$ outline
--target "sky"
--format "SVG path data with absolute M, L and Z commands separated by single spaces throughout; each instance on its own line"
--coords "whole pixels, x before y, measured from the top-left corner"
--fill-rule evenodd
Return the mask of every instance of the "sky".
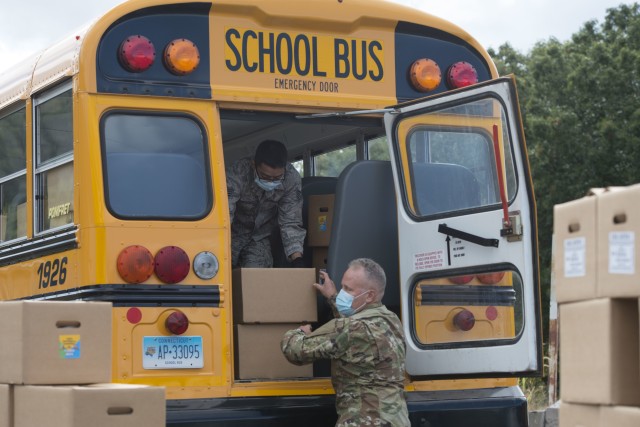
M 562 42 L 566 41 L 588 21 L 595 20 L 602 24 L 607 9 L 634 2 L 626 0 L 387 0 L 413 7 L 443 18 L 463 28 L 487 48 L 497 48 L 507 41 L 521 53 L 527 53 L 538 41 L 546 41 L 553 37 Z M 0 0 L 0 73 L 16 63 L 35 54 L 122 2 L 121 0 Z

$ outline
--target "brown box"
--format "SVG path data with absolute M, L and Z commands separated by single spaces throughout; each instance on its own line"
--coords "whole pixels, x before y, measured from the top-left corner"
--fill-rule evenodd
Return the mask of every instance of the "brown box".
M 83 386 L 14 386 L 14 410 L 15 416 L 14 427 L 30 427 L 34 426 L 65 427 L 166 427 L 166 405 L 164 388 L 139 385 L 117 384 L 95 384 Z
M 298 269 L 288 268 L 243 268 L 233 270 L 233 284 L 234 318 L 237 323 L 276 323 L 313 322 L 317 321 L 317 298 L 316 291 L 312 284 L 316 281 L 314 268 L 302 268 Z
M 0 384 L 0 427 L 13 427 L 13 423 L 12 416 L 13 412 L 12 391 L 12 386 L 5 384 Z
M 310 195 L 308 198 L 308 232 L 307 245 L 311 247 L 318 246 L 328 247 L 330 243 L 330 237 L 332 224 L 332 220 L 334 208 L 334 194 L 328 194 L 326 195 Z
M 636 407 L 620 406 L 602 406 L 600 414 L 600 427 L 636 427 L 640 426 L 640 408 Z
M 53 302 L 31 301 L 0 302 L 0 321 L 2 325 L 0 353 L 0 383 L 19 384 L 81 384 L 111 381 L 111 334 L 112 312 L 111 303 L 93 302 Z
M 248 325 L 237 325 L 237 343 L 235 356 L 237 377 L 241 379 L 266 379 L 308 377 L 313 377 L 313 364 L 298 366 L 290 363 L 283 354 L 280 347 L 281 341 L 286 331 L 299 327 L 298 322 L 288 324 Z
M 560 305 L 560 349 L 561 397 L 564 402 L 609 405 L 640 405 L 640 385 L 638 300 L 605 298 L 564 304 Z
M 561 303 L 596 298 L 596 223 L 597 197 L 594 195 L 554 206 L 554 259 L 552 264 L 554 277 L 557 302 Z
M 615 191 L 606 192 L 598 196 L 598 222 L 597 277 L 598 283 L 597 287 L 598 297 L 640 297 L 640 274 L 638 270 L 640 253 L 635 247 L 635 237 L 640 235 L 640 185 L 635 185 Z
M 600 418 L 601 406 L 595 405 L 589 405 L 569 403 L 562 400 L 559 406 L 559 427 L 601 427 Z

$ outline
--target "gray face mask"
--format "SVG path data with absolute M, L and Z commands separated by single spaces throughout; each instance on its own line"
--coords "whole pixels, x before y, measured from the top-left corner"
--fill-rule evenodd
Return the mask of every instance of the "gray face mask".
M 282 180 L 272 181 L 268 181 L 261 179 L 260 178 L 256 176 L 254 182 L 261 188 L 266 191 L 271 192 L 275 190 L 277 188 L 282 184 Z

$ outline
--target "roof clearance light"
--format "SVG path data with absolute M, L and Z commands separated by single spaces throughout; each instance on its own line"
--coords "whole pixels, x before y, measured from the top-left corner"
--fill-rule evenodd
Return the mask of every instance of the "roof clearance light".
M 478 75 L 476 69 L 468 62 L 461 61 L 451 65 L 447 71 L 447 85 L 452 89 L 461 88 L 478 83 Z
M 197 46 L 189 40 L 185 39 L 176 39 L 169 43 L 164 50 L 164 61 L 166 66 L 171 73 L 178 75 L 184 75 L 192 73 L 198 66 L 200 61 L 200 55 Z
M 194 259 L 193 264 L 193 268 L 196 275 L 201 279 L 205 280 L 212 279 L 217 273 L 219 269 L 219 264 L 218 260 L 214 254 L 208 251 L 204 251 L 197 254 Z
M 152 274 L 154 270 L 154 260 L 152 255 L 149 250 L 142 246 L 137 245 L 133 245 L 127 247 L 120 252 L 117 259 L 117 269 L 120 276 L 123 280 L 129 283 L 141 283 L 147 280 Z
M 494 273 L 478 274 L 477 276 L 478 280 L 482 283 L 484 284 L 491 285 L 499 283 L 503 278 L 505 274 L 505 272 L 492 272 Z
M 133 35 L 126 38 L 121 44 L 119 50 L 119 60 L 124 68 L 131 72 L 142 72 L 150 68 L 154 62 L 156 54 L 153 44 L 149 39 L 141 35 Z
M 416 61 L 411 65 L 410 74 L 411 82 L 414 89 L 421 92 L 429 92 L 435 89 L 440 85 L 442 78 L 442 74 L 440 68 L 436 62 L 430 59 L 423 58 Z
M 180 282 L 186 277 L 190 270 L 190 261 L 188 256 L 185 251 L 178 247 L 174 246 L 168 246 L 159 250 L 155 257 L 155 272 L 159 279 L 165 283 L 171 284 Z
M 189 325 L 189 321 L 187 315 L 180 311 L 175 311 L 166 318 L 165 325 L 166 329 L 170 332 L 175 335 L 180 335 L 187 331 Z
M 469 283 L 473 278 L 475 276 L 471 275 L 467 275 L 463 276 L 459 276 L 451 277 L 450 276 L 449 281 L 453 283 L 460 285 Z

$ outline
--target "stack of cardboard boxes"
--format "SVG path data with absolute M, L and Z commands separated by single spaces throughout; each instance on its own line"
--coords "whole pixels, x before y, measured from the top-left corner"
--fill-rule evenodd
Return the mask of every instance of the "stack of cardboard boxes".
M 296 366 L 288 362 L 282 353 L 280 344 L 285 332 L 298 327 L 302 324 L 317 322 L 317 298 L 315 289 L 312 285 L 315 280 L 315 270 L 311 268 L 242 268 L 233 270 L 233 283 L 234 319 L 236 339 L 235 358 L 236 377 L 241 380 L 313 377 L 313 365 Z
M 92 302 L 0 302 L 0 426 L 1 427 L 29 427 L 36 426 L 59 427 L 130 427 L 149 426 L 164 427 L 166 423 L 165 388 L 122 384 L 111 384 L 111 304 Z
M 308 218 L 307 245 L 312 252 L 312 266 L 318 270 L 327 268 L 327 260 L 330 241 L 334 207 L 334 194 L 327 194 L 325 195 L 311 195 L 308 199 Z
M 639 323 L 640 271 L 639 252 L 635 247 L 635 236 L 640 237 L 640 185 L 592 191 L 584 198 L 554 206 L 554 273 L 559 311 L 560 339 L 560 392 L 561 400 L 559 414 L 560 427 L 640 426 L 640 382 Z

